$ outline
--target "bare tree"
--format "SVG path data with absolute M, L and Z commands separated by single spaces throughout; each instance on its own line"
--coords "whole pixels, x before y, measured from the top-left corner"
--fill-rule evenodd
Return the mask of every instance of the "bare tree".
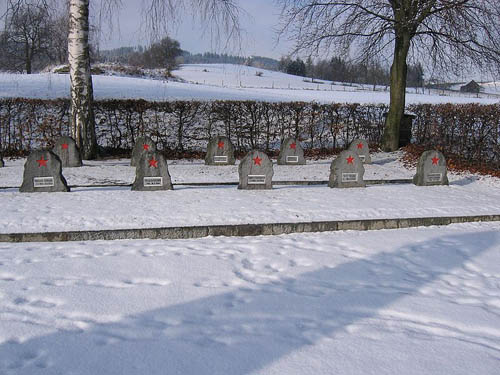
M 5 18 L 5 30 L 2 34 L 2 52 L 11 62 L 11 67 L 18 68 L 17 70 L 25 71 L 27 74 L 31 74 L 33 69 L 33 63 L 36 58 L 49 52 L 51 30 L 50 11 L 46 2 L 33 0 L 28 2 L 28 1 L 8 7 Z
M 386 122 L 382 145 L 383 150 L 392 151 L 398 149 L 399 137 L 399 125 L 404 114 L 407 68 L 407 59 L 411 55 L 419 56 L 448 71 L 461 69 L 473 66 L 482 69 L 490 68 L 499 69 L 500 57 L 500 8 L 498 0 L 348 0 L 328 1 L 306 0 L 276 0 L 283 5 L 281 35 L 289 35 L 296 43 L 295 52 L 304 51 L 322 52 L 327 51 L 348 53 L 354 51 L 362 59 L 368 60 L 375 56 L 389 52 L 392 56 L 392 64 L 390 74 L 390 107 Z
M 89 0 L 70 0 L 70 7 L 69 59 L 71 83 L 72 121 L 72 133 L 81 149 L 83 158 L 88 159 L 96 158 L 97 152 L 97 146 L 95 132 L 95 122 L 92 109 L 93 95 L 92 80 L 90 72 L 90 62 L 88 38 L 89 34 Z M 185 6 L 189 6 L 201 16 L 201 21 L 213 25 L 213 30 L 219 39 L 224 32 L 231 38 L 238 32 L 237 8 L 233 0 L 143 0 L 143 8 L 151 30 L 153 34 L 165 27 L 166 20 L 173 20 L 179 11 L 183 10 Z M 112 19 L 113 10 L 121 5 L 121 0 L 103 0 L 99 13 L 99 19 Z
M 71 124 L 72 134 L 80 148 L 84 159 L 91 159 L 97 157 L 97 147 L 95 131 L 95 121 L 92 108 L 93 98 L 92 79 L 90 69 L 89 38 L 89 0 L 59 0 L 59 1 L 69 2 L 68 12 L 69 16 L 68 57 L 70 67 L 71 93 Z M 180 12 L 191 9 L 193 15 L 199 18 L 200 22 L 208 26 L 216 39 L 222 40 L 223 36 L 227 37 L 226 41 L 233 40 L 239 36 L 237 0 L 142 0 L 143 8 L 148 27 L 152 35 L 160 35 L 160 30 L 168 29 L 167 21 L 175 21 Z M 121 0 L 100 0 L 96 15 L 99 24 L 105 21 L 112 23 L 114 11 L 121 6 Z M 25 3 L 30 0 L 5 0 L 7 7 L 15 13 Z M 58 0 L 39 0 L 44 5 Z

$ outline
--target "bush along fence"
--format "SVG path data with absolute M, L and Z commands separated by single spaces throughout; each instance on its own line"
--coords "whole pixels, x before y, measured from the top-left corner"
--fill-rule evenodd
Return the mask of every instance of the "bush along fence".
M 333 104 L 323 104 L 300 102 L 273 103 L 250 101 L 189 101 L 149 102 L 141 100 L 111 100 L 95 102 L 96 130 L 98 142 L 104 153 L 130 151 L 138 136 L 147 135 L 157 142 L 159 149 L 167 153 L 177 153 L 203 151 L 210 137 L 220 135 L 228 136 L 240 153 L 256 148 L 269 152 L 279 148 L 280 140 L 289 136 L 300 138 L 306 150 L 329 150 L 341 148 L 348 144 L 355 138 L 364 138 L 372 145 L 378 145 L 382 137 L 385 119 L 384 115 L 388 110 L 387 105 Z M 468 162 L 485 164 L 500 169 L 500 105 L 456 104 L 435 105 L 422 104 L 408 106 L 407 110 L 414 115 L 412 143 L 431 148 L 438 148 L 448 154 L 458 155 Z M 23 155 L 35 148 L 50 147 L 58 136 L 68 134 L 69 99 L 43 100 L 15 98 L 0 100 L 0 146 L 4 155 Z

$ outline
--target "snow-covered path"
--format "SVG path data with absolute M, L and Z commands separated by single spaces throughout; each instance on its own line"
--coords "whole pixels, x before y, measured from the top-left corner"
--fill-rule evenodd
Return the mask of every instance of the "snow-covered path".
M 210 238 L 195 240 L 90 242 L 86 243 L 0 244 L 0 374 L 12 374 L 142 374 L 234 374 L 307 374 L 394 374 L 493 375 L 500 369 L 500 223 L 482 223 L 388 231 L 327 233 L 244 238 Z

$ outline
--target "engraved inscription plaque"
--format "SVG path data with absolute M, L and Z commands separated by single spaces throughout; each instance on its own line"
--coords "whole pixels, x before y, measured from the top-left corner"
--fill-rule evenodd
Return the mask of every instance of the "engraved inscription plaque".
M 286 162 L 289 163 L 298 163 L 299 161 L 299 157 L 297 156 L 286 156 Z
M 358 173 L 342 173 L 342 182 L 357 182 L 358 180 Z
M 251 185 L 256 185 L 265 184 L 266 182 L 266 176 L 264 175 L 248 175 L 248 184 Z
M 54 185 L 54 177 L 34 177 L 33 180 L 33 187 L 38 188 L 49 187 L 53 187 Z
M 144 186 L 147 187 L 163 186 L 163 177 L 144 177 Z
M 228 163 L 228 156 L 214 156 L 213 161 L 214 159 L 214 163 Z
M 442 173 L 429 173 L 427 177 L 427 182 L 441 182 L 442 180 Z

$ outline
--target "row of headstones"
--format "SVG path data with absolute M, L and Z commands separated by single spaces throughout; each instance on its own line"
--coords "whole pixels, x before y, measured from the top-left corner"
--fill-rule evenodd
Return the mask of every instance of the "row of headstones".
M 62 160 L 55 152 L 39 150 L 31 153 L 25 164 L 23 183 L 20 189 L 21 192 L 59 192 L 70 191 L 62 172 Z M 154 143 L 148 139 L 142 139 L 134 148 L 131 163 L 136 166 L 136 178 L 131 190 L 144 191 L 169 190 L 173 188 L 166 160 L 162 154 L 156 150 Z M 330 171 L 329 187 L 347 188 L 352 187 L 365 187 L 363 162 L 367 162 L 369 155 L 360 156 L 358 149 L 369 148 L 364 141 L 343 152 L 331 163 Z M 272 189 L 273 165 L 269 157 L 263 151 L 253 150 L 244 157 L 239 166 L 239 189 L 259 190 L 260 189 Z M 448 184 L 446 164 L 444 156 L 438 151 L 426 151 L 421 155 L 417 168 L 417 173 L 412 181 L 417 185 L 423 186 Z M 62 143 L 61 149 L 65 150 L 69 149 L 68 144 Z M 226 146 L 219 143 L 217 149 Z M 285 141 L 282 150 L 289 144 Z M 291 149 L 296 150 L 298 142 Z
M 52 150 L 52 152 L 58 156 L 62 164 L 62 167 L 78 167 L 82 166 L 82 161 L 80 153 L 75 141 L 71 137 L 63 136 L 58 139 Z M 0 155 L 0 168 L 5 166 L 3 159 Z
M 363 160 L 355 150 L 349 149 L 340 153 L 338 157 L 331 163 L 330 170 L 330 175 L 328 187 L 335 188 L 365 187 L 364 175 L 365 169 L 363 165 Z M 267 155 L 261 151 L 254 150 L 245 156 L 239 165 L 240 189 L 268 189 L 272 188 L 273 165 L 271 161 Z M 448 185 L 446 161 L 443 154 L 438 151 L 425 151 L 420 158 L 417 167 L 417 172 L 413 179 L 413 184 L 421 186 Z

